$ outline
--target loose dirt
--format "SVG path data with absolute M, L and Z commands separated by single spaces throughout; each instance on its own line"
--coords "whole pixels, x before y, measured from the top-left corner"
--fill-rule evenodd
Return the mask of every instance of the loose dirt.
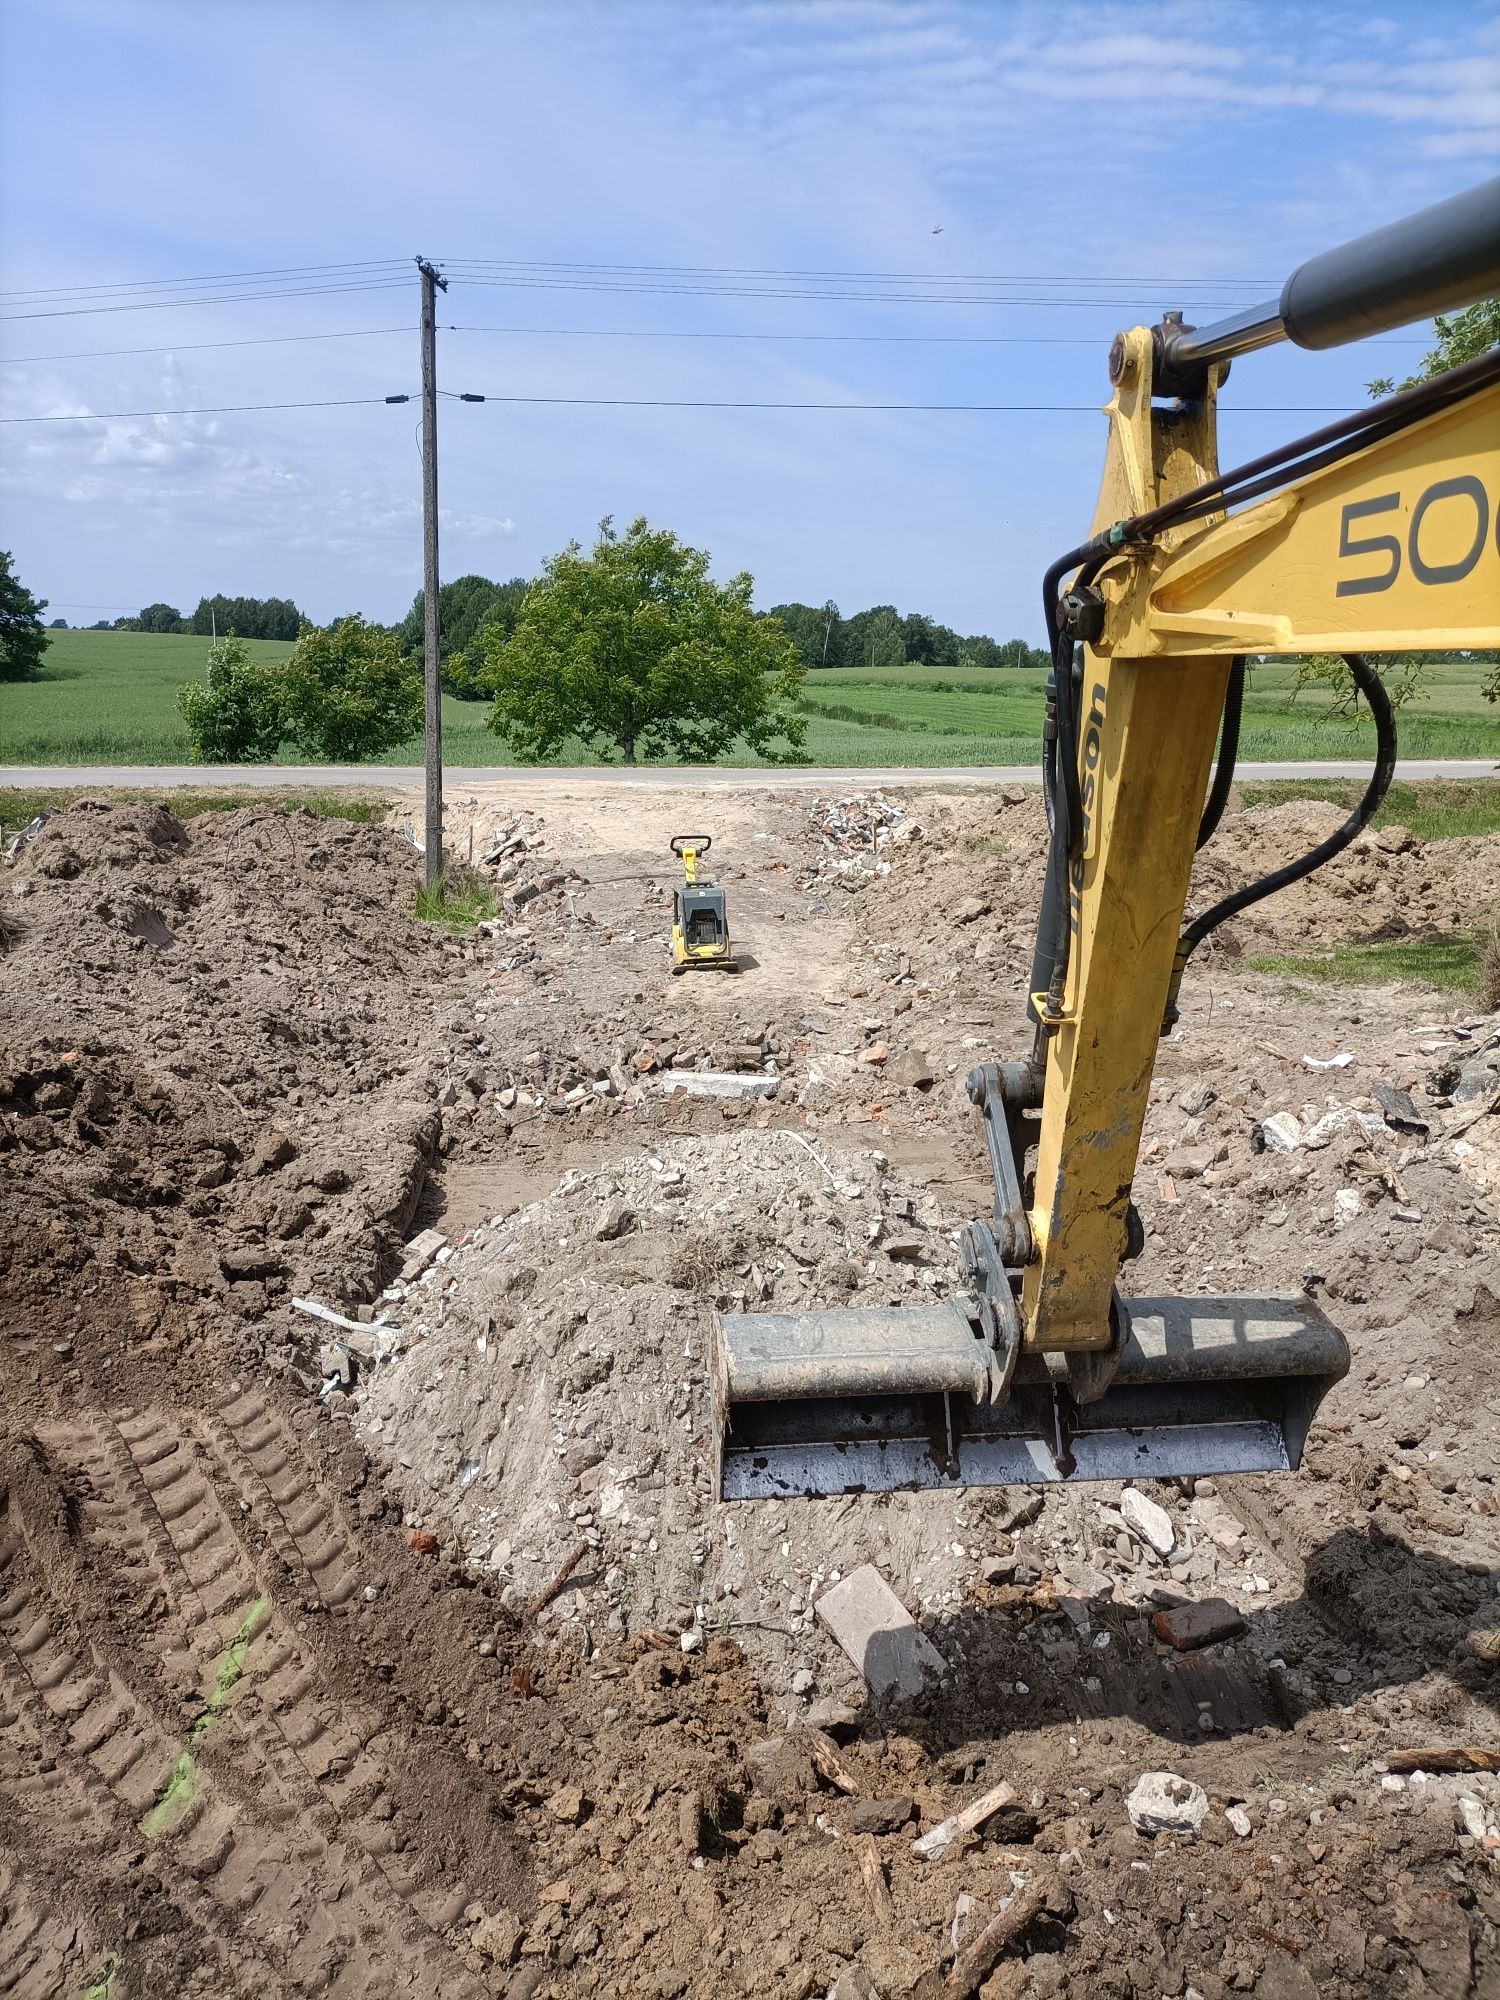
M 385 829 L 257 810 L 179 822 L 163 809 L 82 804 L 52 818 L 0 878 L 1 1162 L 0 1989 L 28 1994 L 907 1994 L 939 1991 L 951 1960 L 1020 1883 L 1043 1881 L 1045 1906 L 978 1990 L 995 1994 L 1482 1995 L 1500 1984 L 1500 1778 L 1396 1769 L 1401 1753 L 1495 1749 L 1500 1689 L 1499 1023 L 1418 987 L 1304 990 L 1241 969 L 1242 954 L 1447 929 L 1500 902 L 1500 837 L 1422 845 L 1393 827 L 1232 928 L 1188 978 L 1180 1026 L 1163 1046 L 1135 1194 L 1148 1235 L 1133 1291 L 1309 1290 L 1350 1336 L 1355 1367 L 1325 1405 L 1300 1478 L 1157 1484 L 1173 1545 L 1157 1554 L 1108 1487 L 724 1506 L 712 1499 L 708 1345 L 713 1310 L 940 1298 L 957 1273 L 955 1230 L 993 1198 L 964 1078 L 975 1061 L 1018 1052 L 1043 830 L 1039 801 L 1022 789 L 817 799 L 614 793 L 583 784 L 525 812 L 497 791 L 454 802 L 448 844 L 496 881 L 503 914 L 460 940 L 410 918 L 421 871 L 402 809 Z M 948 1664 L 920 1700 L 880 1709 L 815 1615 L 819 1591 L 864 1561 L 876 1564 Z M 670 977 L 670 833 L 709 828 L 743 970 Z M 1304 848 L 1341 815 L 1303 803 L 1233 813 L 1198 863 L 1195 908 Z M 1123 1802 L 1145 1770 L 1201 1784 L 1210 1806 L 1196 1837 L 1135 1832 Z M 1015 1798 L 937 1864 L 916 1859 L 911 1837 L 1004 1778 Z M 1223 1600 L 1226 1637 L 1194 1654 L 1165 1645 L 1153 1615 L 1176 1601 Z M 665 1093 L 667 1070 L 735 1070 L 775 1095 L 722 1102 Z M 1296 1120 L 1292 1152 L 1266 1136 L 1279 1113 Z M 307 1317 L 293 1298 L 333 1307 L 352 1328 Z

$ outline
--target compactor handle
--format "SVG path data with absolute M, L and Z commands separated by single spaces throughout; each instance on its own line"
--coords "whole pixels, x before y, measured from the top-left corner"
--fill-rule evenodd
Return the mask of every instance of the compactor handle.
M 671 851 L 681 859 L 685 847 L 699 854 L 706 853 L 711 846 L 711 836 L 703 835 L 678 835 L 671 837 L 669 844 Z
M 1168 323 L 1160 330 L 1165 358 L 1175 370 L 1201 366 L 1286 339 L 1305 349 L 1323 350 L 1468 305 L 1500 291 L 1500 176 L 1304 262 L 1284 283 L 1279 299 L 1196 330 Z

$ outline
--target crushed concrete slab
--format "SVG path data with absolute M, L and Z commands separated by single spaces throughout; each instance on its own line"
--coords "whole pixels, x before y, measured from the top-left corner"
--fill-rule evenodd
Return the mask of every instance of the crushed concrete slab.
M 821 1595 L 815 1604 L 818 1616 L 862 1675 L 877 1699 L 892 1693 L 906 1698 L 922 1693 L 932 1678 L 943 1676 L 947 1664 L 913 1620 L 873 1564 L 865 1564 Z
M 679 1091 L 691 1096 L 731 1099 L 770 1098 L 776 1096 L 779 1080 L 777 1076 L 769 1074 L 668 1070 L 661 1077 L 662 1092 L 669 1096 Z

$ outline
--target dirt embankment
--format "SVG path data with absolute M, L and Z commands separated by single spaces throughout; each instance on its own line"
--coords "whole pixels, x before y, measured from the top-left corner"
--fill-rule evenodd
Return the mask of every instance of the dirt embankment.
M 1496 1024 L 1408 988 L 1299 999 L 1221 958 L 1194 976 L 1159 1067 L 1136 1194 L 1148 1235 L 1132 1290 L 1313 1290 L 1351 1338 L 1356 1365 L 1326 1406 L 1300 1479 L 1155 1486 L 1157 1547 L 1119 1487 L 722 1507 L 710 1492 L 707 1351 L 713 1309 L 933 1298 L 953 1281 L 956 1226 L 989 1207 L 983 1146 L 961 1091 L 970 1064 L 1018 1048 L 1042 814 L 1030 796 L 714 802 L 715 851 L 745 969 L 735 979 L 669 977 L 667 840 L 702 803 L 595 795 L 526 817 L 482 801 L 454 818 L 510 901 L 497 923 L 458 943 L 410 920 L 419 864 L 400 833 L 252 811 L 181 824 L 157 809 L 81 807 L 53 819 L 4 877 L 0 1352 L 9 1385 L 0 1438 L 0 1977 L 19 1993 L 195 1994 L 909 1995 L 930 1992 L 1020 1883 L 1037 1911 L 979 1989 L 989 1995 L 1482 1995 L 1500 1975 L 1500 1778 L 1400 1772 L 1400 1753 L 1493 1746 L 1500 1693 L 1500 1238 L 1494 1204 Z M 1322 944 L 1451 921 L 1496 874 L 1500 840 L 1409 846 L 1387 832 L 1242 936 Z M 941 1681 L 907 1708 L 878 1707 L 815 1613 L 820 1592 L 863 1561 L 877 1564 L 947 1663 Z M 1199 864 L 1203 901 L 1318 838 L 1321 807 L 1235 814 Z M 1197 1837 L 1137 1832 L 1125 1804 L 1141 1773 L 1165 1767 L 1206 1794 Z M 934 1864 L 912 1837 L 1003 1777 L 1014 1799 Z M 1220 1639 L 1180 1653 L 1152 1620 L 1181 1601 L 1222 1603 Z M 664 1092 L 667 1070 L 734 1070 L 765 1094 L 723 1104 Z M 292 1313 L 294 1294 L 341 1310 L 347 1330 Z M 398 1280 L 407 1238 L 434 1224 L 432 1241 Z

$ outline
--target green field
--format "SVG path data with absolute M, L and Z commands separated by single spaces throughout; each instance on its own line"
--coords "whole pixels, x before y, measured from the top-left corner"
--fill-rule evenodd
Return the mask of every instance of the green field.
M 816 765 L 921 767 L 1038 762 L 1044 677 L 1033 673 L 909 667 L 837 669 L 811 674 L 804 685 L 808 761 Z M 174 703 L 177 685 L 203 672 L 208 642 L 196 637 L 70 631 L 54 634 L 38 680 L 0 686 L 0 761 L 7 764 L 180 763 L 188 761 L 188 742 Z M 1368 721 L 1324 717 L 1315 696 L 1289 701 L 1290 667 L 1274 665 L 1252 670 L 1240 742 L 1244 760 L 1367 759 L 1373 752 L 1373 729 Z M 1430 668 L 1425 694 L 1400 716 L 1401 754 L 1419 758 L 1500 757 L 1500 711 L 1479 694 L 1481 668 L 1457 660 Z M 445 763 L 459 767 L 510 762 L 502 743 L 485 727 L 486 705 L 444 698 Z M 416 737 L 380 761 L 396 764 L 419 762 L 422 742 Z M 264 658 L 283 658 L 292 648 L 283 642 L 256 641 L 250 651 Z M 559 761 L 584 764 L 606 761 L 575 743 Z M 761 761 L 748 751 L 720 760 L 732 766 Z

